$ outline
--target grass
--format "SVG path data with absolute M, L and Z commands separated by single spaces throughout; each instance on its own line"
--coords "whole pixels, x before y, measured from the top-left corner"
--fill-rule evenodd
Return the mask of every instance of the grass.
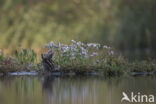
M 138 72 L 156 72 L 156 61 L 152 60 L 147 61 L 138 61 L 130 62 L 121 56 L 118 56 L 111 47 L 104 45 L 103 45 L 96 43 L 90 43 L 86 44 L 81 42 L 77 42 L 73 40 L 72 41 L 71 43 L 67 45 L 59 43 L 50 42 L 50 43 L 45 45 L 45 47 L 48 51 L 52 50 L 54 51 L 54 55 L 52 59 L 56 65 L 56 69 L 57 68 L 59 72 L 73 72 L 77 74 L 82 74 L 96 72 L 100 73 L 104 75 L 112 76 L 121 75 L 125 73 Z M 0 73 L 2 73 L 6 74 L 9 72 L 25 71 L 29 71 L 33 70 L 41 73 L 45 72 L 40 59 L 38 60 L 39 55 L 36 54 L 33 49 L 25 49 L 21 48 L 21 49 L 15 51 L 13 56 L 4 55 L 2 51 L 0 53 Z

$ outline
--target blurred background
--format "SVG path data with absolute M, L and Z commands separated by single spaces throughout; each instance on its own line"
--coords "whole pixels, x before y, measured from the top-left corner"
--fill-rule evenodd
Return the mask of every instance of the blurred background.
M 14 49 L 15 47 L 34 48 L 41 48 L 44 44 L 49 42 L 52 40 L 58 42 L 69 43 L 73 39 L 77 41 L 88 42 L 96 42 L 109 45 L 113 47 L 123 54 L 134 57 L 139 56 L 143 57 L 147 56 L 155 59 L 156 43 L 156 0 L 0 0 L 0 49 Z

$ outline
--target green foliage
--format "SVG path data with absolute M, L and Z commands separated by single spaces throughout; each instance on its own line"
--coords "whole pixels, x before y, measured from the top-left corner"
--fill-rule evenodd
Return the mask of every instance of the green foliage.
M 156 30 L 155 28 L 156 24 L 155 20 L 156 16 L 155 10 L 156 8 L 156 0 L 136 0 L 132 1 L 128 0 L 85 0 L 86 1 L 80 0 L 66 0 L 68 1 L 57 0 L 0 0 L 0 27 L 1 25 L 0 32 L 0 43 L 1 41 L 0 47 L 14 47 L 18 46 L 27 47 L 38 47 L 41 45 L 46 43 L 52 39 L 56 42 L 60 41 L 68 43 L 73 39 L 78 40 L 85 42 L 98 42 L 107 44 L 111 44 L 117 47 L 126 49 L 131 48 L 129 49 L 140 48 L 150 48 L 155 49 L 156 35 L 155 36 Z
M 20 51 L 16 50 L 15 52 L 15 56 L 20 63 L 23 64 L 28 64 L 35 63 L 37 60 L 37 54 L 33 51 L 35 50 L 29 49 L 30 50 L 21 48 Z

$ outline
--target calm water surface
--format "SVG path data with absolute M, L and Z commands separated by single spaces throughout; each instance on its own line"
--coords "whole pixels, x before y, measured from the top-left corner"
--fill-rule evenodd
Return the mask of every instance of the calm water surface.
M 49 77 L 51 76 L 43 77 L 34 77 L 30 76 L 18 77 L 13 76 L 9 77 L 0 77 L 0 104 L 121 104 L 122 93 L 123 91 L 127 93 L 133 92 L 136 93 L 140 92 L 142 94 L 152 94 L 156 95 L 156 77 L 128 77 L 114 78 L 92 77 L 78 77 L 80 78 L 72 77 Z M 123 104 L 129 104 L 125 102 L 124 102 Z M 142 103 L 140 104 L 144 104 L 146 103 Z

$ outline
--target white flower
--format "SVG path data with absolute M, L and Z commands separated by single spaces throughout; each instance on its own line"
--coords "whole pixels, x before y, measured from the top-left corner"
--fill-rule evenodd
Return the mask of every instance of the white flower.
M 88 43 L 87 46 L 89 47 L 98 48 L 102 45 L 95 43 Z
M 105 49 L 110 49 L 110 47 L 105 45 L 102 47 Z
M 84 51 L 85 51 L 84 47 L 80 47 L 81 50 Z
M 54 43 L 52 40 L 49 44 L 49 47 L 53 47 Z
M 63 48 L 62 46 L 62 49 L 64 53 L 69 51 L 70 48 L 68 46 L 64 46 Z
M 53 47 L 57 47 L 56 46 L 52 40 L 50 43 L 45 45 L 44 47 L 50 49 Z
M 109 52 L 106 54 L 111 55 L 115 54 L 114 53 L 114 51 L 112 51 L 110 47 L 105 45 L 103 46 L 99 45 L 101 44 L 95 43 L 91 43 L 85 44 L 79 41 L 79 42 L 74 41 L 76 40 L 71 40 L 71 44 L 67 45 L 59 43 L 61 42 L 56 43 L 55 44 L 52 40 L 49 44 L 45 45 L 48 50 L 53 49 L 55 49 L 53 50 L 57 53 L 55 54 L 60 56 L 55 58 L 57 59 L 56 60 L 58 59 L 56 58 L 60 58 L 59 60 L 61 60 L 61 58 L 67 60 L 69 60 L 80 59 L 77 57 L 85 58 L 85 59 L 93 57 L 96 58 L 95 56 L 99 56 L 99 53 L 97 52 L 101 51 L 97 49 L 101 48 L 106 49 L 108 50 L 105 52 Z M 101 62 L 99 60 L 95 60 L 96 64 L 97 63 Z
M 76 43 L 76 41 L 75 40 L 71 40 L 72 43 Z
M 94 44 L 92 43 L 88 43 L 87 46 L 90 47 L 94 46 Z
M 96 52 L 94 52 L 89 56 L 93 57 L 94 56 L 98 56 L 98 53 Z
M 76 43 L 78 44 L 76 45 L 81 46 L 82 43 L 80 41 Z
M 114 55 L 114 51 L 110 51 L 109 54 L 110 55 Z
M 82 51 L 82 55 L 87 55 L 87 52 L 86 51 Z
M 62 44 L 59 42 L 58 42 L 55 48 L 61 48 Z
M 75 53 L 72 53 L 72 56 L 75 56 Z

